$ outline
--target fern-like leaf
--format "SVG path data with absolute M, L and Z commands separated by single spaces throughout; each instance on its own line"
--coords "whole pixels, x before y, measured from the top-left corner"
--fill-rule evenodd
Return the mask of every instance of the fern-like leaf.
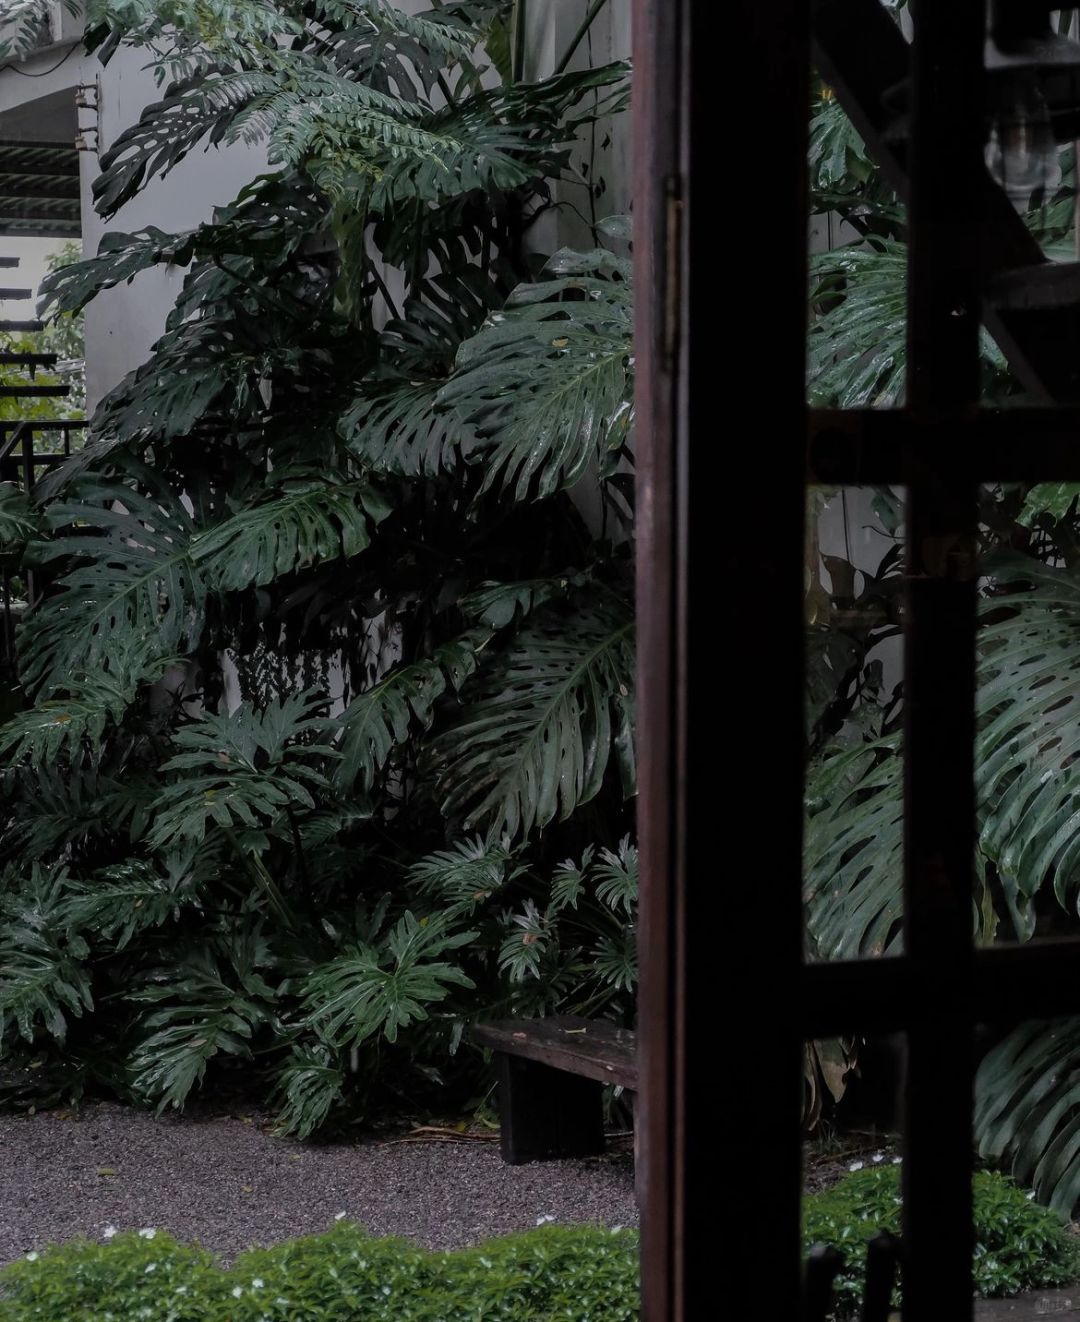
M 228 831 L 241 830 L 252 846 L 265 841 L 265 831 L 290 808 L 315 809 L 313 790 L 329 793 L 330 786 L 317 762 L 337 755 L 329 745 L 310 742 L 331 727 L 329 720 L 311 714 L 325 703 L 319 694 L 303 693 L 269 704 L 261 712 L 244 703 L 230 714 L 204 713 L 200 719 L 177 732 L 174 740 L 179 751 L 162 765 L 162 772 L 178 774 L 161 792 L 155 803 L 155 817 L 147 840 L 153 848 L 176 847 L 186 840 L 202 841 L 212 823 Z
M 450 933 L 436 920 L 424 922 L 408 912 L 398 921 L 382 947 L 355 947 L 311 973 L 305 985 L 303 997 L 307 1023 L 337 1047 L 358 1044 L 380 1032 L 391 1044 L 396 1041 L 400 1030 L 429 1017 L 429 1007 L 446 999 L 453 987 L 473 988 L 474 982 L 457 966 L 439 958 L 475 940 L 477 932 Z
M 390 513 L 390 507 L 369 481 L 339 482 L 299 476 L 281 484 L 270 498 L 248 507 L 197 536 L 192 544 L 193 559 L 207 581 L 222 591 L 265 585 L 280 577 L 325 561 L 350 557 L 369 547 L 374 527 Z
M 581 609 L 571 614 L 543 612 L 530 620 L 482 679 L 458 722 L 435 742 L 431 755 L 442 811 L 450 818 L 461 818 L 468 827 L 485 822 L 493 837 L 526 835 L 566 816 L 597 795 L 614 752 L 627 794 L 633 791 L 634 773 L 631 696 L 634 682 L 633 621 L 621 607 L 613 605 Z
M 353 700 L 341 718 L 340 762 L 335 775 L 335 783 L 341 791 L 358 784 L 365 790 L 370 789 L 395 749 L 417 731 L 428 729 L 433 719 L 435 702 L 447 691 L 457 691 L 476 668 L 480 649 L 486 641 L 486 635 L 470 634 L 438 648 L 431 658 L 394 669 Z
M 139 470 L 140 487 L 89 479 L 82 484 L 79 501 L 58 502 L 48 508 L 53 526 L 77 528 L 44 545 L 49 556 L 68 555 L 77 559 L 77 566 L 60 580 L 61 592 L 48 596 L 30 615 L 20 631 L 21 675 L 28 688 L 48 690 L 59 686 L 75 670 L 93 671 L 115 666 L 121 656 L 176 655 L 197 638 L 206 591 L 190 557 L 194 523 L 183 503 L 145 470 Z
M 277 1122 L 278 1132 L 304 1140 L 325 1125 L 333 1110 L 342 1100 L 345 1075 L 331 1048 L 320 1045 L 296 1047 L 277 1075 L 275 1099 L 280 1107 Z
M 486 485 L 509 489 L 520 500 L 545 497 L 580 480 L 593 461 L 608 473 L 627 443 L 632 420 L 632 293 L 625 264 L 606 253 L 580 254 L 565 252 L 553 259 L 544 282 L 518 287 L 501 313 L 492 316 L 485 328 L 461 347 L 456 373 L 439 394 L 438 406 L 455 412 L 479 436 Z

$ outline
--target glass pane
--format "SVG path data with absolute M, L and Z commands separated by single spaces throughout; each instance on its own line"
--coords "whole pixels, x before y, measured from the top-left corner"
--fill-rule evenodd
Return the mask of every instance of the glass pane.
M 809 496 L 805 577 L 807 649 L 806 729 L 808 749 L 804 870 L 807 952 L 811 959 L 842 959 L 898 953 L 902 907 L 902 786 L 900 740 L 902 697 L 903 549 L 902 545 L 903 491 L 887 488 L 817 488 Z
M 978 642 L 977 732 L 975 763 L 978 822 L 976 858 L 976 903 L 979 937 L 982 942 L 1007 942 L 1080 934 L 1077 903 L 1080 898 L 1080 578 L 1077 573 L 1080 485 L 988 486 L 982 493 L 981 625 Z
M 976 1155 L 974 1202 L 976 1243 L 974 1265 L 976 1290 L 984 1296 L 1014 1296 L 1012 1317 L 1071 1315 L 1080 1305 L 1075 1224 L 1080 1201 L 1080 1019 L 1057 1019 L 1004 1027 L 984 1025 L 976 1035 L 978 1062 L 975 1083 L 974 1132 Z
M 901 1229 L 902 1191 L 900 1116 L 904 1062 L 904 1038 L 901 1034 L 870 1037 L 854 1032 L 843 1037 L 804 1044 L 804 1129 L 802 1238 L 810 1285 L 815 1274 L 832 1277 L 835 1317 L 857 1316 L 862 1303 L 869 1242 L 882 1232 L 898 1236 Z M 898 1272 L 894 1302 L 899 1298 Z
M 1077 173 L 1080 92 L 1080 15 L 1074 7 L 1057 12 L 1049 25 L 1045 8 L 1030 6 L 1013 35 L 991 27 L 988 40 L 984 150 L 988 184 L 978 200 L 986 222 L 981 234 L 987 265 L 996 273 L 983 292 L 984 323 L 980 338 L 982 399 L 999 405 L 1041 403 L 1077 393 L 1080 326 L 1074 314 L 1078 274 Z M 890 183 L 889 158 L 902 170 L 909 124 L 910 83 L 883 72 L 874 80 L 880 62 L 854 72 L 864 53 L 834 33 L 825 44 L 839 74 L 839 88 L 817 76 L 812 86 L 809 163 L 809 254 L 808 402 L 824 408 L 893 407 L 904 404 L 907 366 L 906 305 L 908 241 L 906 208 Z M 845 81 L 862 86 L 864 116 L 876 124 L 865 141 L 852 122 Z M 914 18 L 905 0 L 883 0 L 897 26 L 897 42 L 911 40 Z M 1001 6 L 1015 22 L 1018 6 Z

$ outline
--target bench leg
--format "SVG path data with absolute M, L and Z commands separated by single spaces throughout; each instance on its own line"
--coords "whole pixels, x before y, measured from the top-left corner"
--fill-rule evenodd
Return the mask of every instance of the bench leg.
M 562 1072 L 545 1065 L 518 1057 L 500 1054 L 498 1058 L 502 1157 L 506 1163 L 514 1165 L 545 1159 L 596 1155 L 604 1151 L 602 1088 L 598 1082 Z

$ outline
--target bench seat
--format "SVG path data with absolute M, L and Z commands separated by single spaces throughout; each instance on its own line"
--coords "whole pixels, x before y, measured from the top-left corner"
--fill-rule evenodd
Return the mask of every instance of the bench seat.
M 502 1158 L 510 1165 L 538 1160 L 595 1155 L 604 1151 L 602 1085 L 611 1084 L 636 1094 L 638 1077 L 635 1033 L 607 1022 L 570 1016 L 555 1016 L 542 1019 L 515 1019 L 477 1025 L 473 1031 L 474 1040 L 495 1052 L 499 1081 Z

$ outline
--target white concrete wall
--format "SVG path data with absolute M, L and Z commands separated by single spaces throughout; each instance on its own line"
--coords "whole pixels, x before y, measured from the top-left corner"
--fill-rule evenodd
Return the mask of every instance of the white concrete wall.
M 135 232 L 151 225 L 170 232 L 186 231 L 209 219 L 214 208 L 231 202 L 243 186 L 267 168 L 265 149 L 239 144 L 222 149 L 200 146 L 165 177 L 150 179 L 142 191 L 109 220 L 104 222 L 93 209 L 91 188 L 98 167 L 95 153 L 88 153 L 84 159 L 84 249 L 95 254 L 103 234 L 108 231 Z M 159 267 L 138 275 L 132 283 L 101 294 L 86 309 L 88 406 L 91 410 L 101 397 L 146 358 L 180 292 L 185 273 L 183 268 Z M 99 153 L 107 150 L 125 128 L 136 122 L 144 107 L 161 98 L 143 51 L 126 49 L 117 53 L 105 68 L 97 67 L 99 106 L 97 117 Z

